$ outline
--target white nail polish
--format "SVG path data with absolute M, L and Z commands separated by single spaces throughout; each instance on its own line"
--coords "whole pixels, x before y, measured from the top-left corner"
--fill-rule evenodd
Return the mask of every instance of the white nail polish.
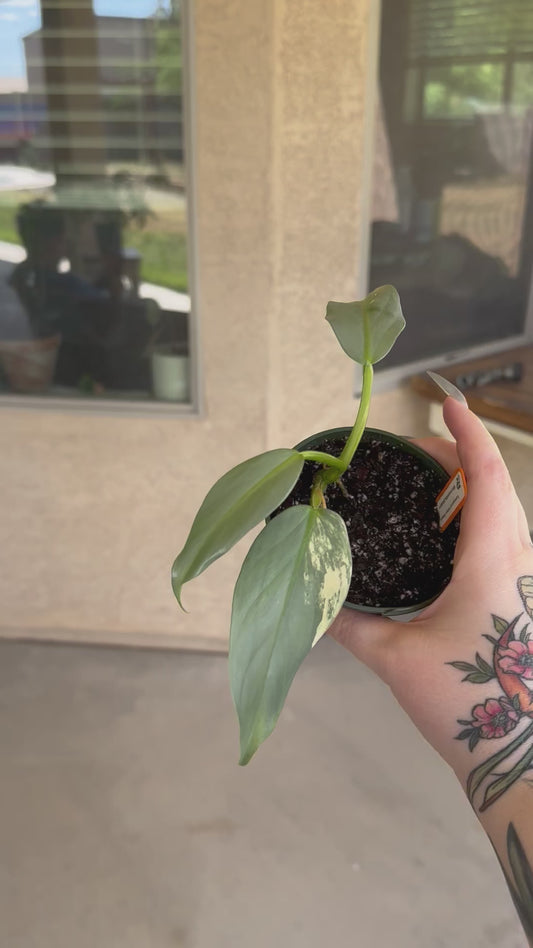
M 450 396 L 460 403 L 468 407 L 468 404 L 466 399 L 462 392 L 451 382 L 443 377 L 439 374 L 427 369 L 427 373 L 433 381 L 445 394 Z

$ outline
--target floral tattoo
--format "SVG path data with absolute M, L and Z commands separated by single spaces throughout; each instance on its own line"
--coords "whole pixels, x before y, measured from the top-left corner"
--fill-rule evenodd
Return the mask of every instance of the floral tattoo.
M 458 719 L 462 728 L 456 739 L 467 741 L 471 752 L 481 740 L 494 740 L 502 738 L 516 730 L 512 740 L 472 771 L 468 779 L 467 792 L 472 805 L 478 791 L 483 792 L 483 798 L 479 810 L 484 811 L 533 765 L 533 690 L 528 683 L 533 681 L 533 641 L 528 630 L 528 621 L 520 630 L 518 626 L 523 615 L 519 614 L 510 623 L 498 616 L 492 616 L 495 635 L 484 636 L 492 645 L 491 661 L 487 661 L 477 652 L 474 664 L 462 661 L 448 663 L 465 674 L 463 681 L 484 685 L 493 680 L 497 682 L 503 694 L 488 698 L 472 707 L 470 719 Z M 533 619 L 533 576 L 521 576 L 518 581 L 518 590 L 528 617 Z M 507 771 L 502 772 L 501 764 L 526 744 L 525 752 Z

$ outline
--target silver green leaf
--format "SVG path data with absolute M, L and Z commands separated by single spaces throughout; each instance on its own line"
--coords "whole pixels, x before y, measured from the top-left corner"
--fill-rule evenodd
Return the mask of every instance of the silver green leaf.
M 240 763 L 245 765 L 274 728 L 295 673 L 316 639 L 327 629 L 341 609 L 349 588 L 352 566 L 350 546 L 344 521 L 334 511 L 302 505 L 289 508 L 269 522 L 254 542 L 245 560 L 235 588 L 232 613 L 229 664 L 231 688 L 240 724 Z
M 183 584 L 198 575 L 214 561 L 226 552 L 252 528 L 263 520 L 282 503 L 294 486 L 301 472 L 304 461 L 300 453 L 291 449 L 276 449 L 254 457 L 236 466 L 219 479 L 206 496 L 197 514 L 184 547 L 175 560 L 172 569 L 172 584 L 175 595 L 181 606 L 181 592 Z
M 385 285 L 373 290 L 364 300 L 346 303 L 329 302 L 327 306 L 326 318 L 330 323 L 342 348 L 352 360 L 360 364 L 369 363 L 373 364 L 381 360 L 389 352 L 398 336 L 405 327 L 405 323 L 397 290 L 392 285 Z

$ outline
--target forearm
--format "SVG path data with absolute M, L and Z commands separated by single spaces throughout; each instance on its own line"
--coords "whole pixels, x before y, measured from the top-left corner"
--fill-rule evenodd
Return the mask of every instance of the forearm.
M 529 638 L 530 620 L 533 615 L 533 575 L 526 574 L 516 577 L 516 596 L 506 595 L 498 613 L 490 616 L 492 630 L 483 632 L 479 647 L 472 656 L 450 661 L 450 666 L 461 674 L 465 697 L 459 701 L 455 747 L 450 756 L 456 763 L 456 769 L 469 799 L 493 845 L 529 943 L 533 947 L 533 784 L 531 780 L 533 760 L 533 641 Z M 465 716 L 462 708 L 469 708 Z
M 479 814 L 480 821 L 490 839 L 496 854 L 529 945 L 533 948 L 533 851 L 532 788 L 526 780 L 522 779 L 488 811 Z
M 454 769 L 495 848 L 528 937 L 533 947 L 533 652 L 533 625 L 533 553 L 527 520 L 499 451 L 483 425 L 465 406 L 447 398 L 444 407 L 445 422 L 456 439 L 456 446 L 444 441 L 426 445 L 450 472 L 462 465 L 466 475 L 468 494 L 463 511 L 451 582 L 438 599 L 413 620 L 401 627 L 383 618 L 342 613 L 336 620 L 329 633 L 387 682 L 396 698 L 428 741 Z
M 474 574 L 464 578 L 465 589 L 457 588 L 449 595 L 450 603 L 443 616 L 427 616 L 406 626 L 387 642 L 382 654 L 386 657 L 386 667 L 380 669 L 395 695 L 426 738 L 452 766 L 495 849 L 527 935 L 533 945 L 533 751 L 533 639 L 528 641 L 533 607 L 527 592 L 533 585 L 533 551 L 518 561 L 513 575 L 494 568 L 490 583 L 491 595 L 481 594 Z

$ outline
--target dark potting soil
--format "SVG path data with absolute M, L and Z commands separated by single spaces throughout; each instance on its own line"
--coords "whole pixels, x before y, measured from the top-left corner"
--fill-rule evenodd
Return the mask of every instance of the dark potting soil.
M 353 559 L 353 573 L 347 601 L 353 604 L 383 608 L 415 606 L 437 596 L 450 580 L 455 546 L 458 534 L 460 513 L 441 534 L 435 500 L 448 478 L 424 466 L 422 461 L 393 444 L 378 440 L 366 431 L 352 462 L 341 481 L 329 486 L 326 495 L 327 506 L 338 513 L 346 523 Z M 313 476 L 320 466 L 315 463 L 306 462 L 296 487 L 277 512 L 299 503 L 308 504 Z M 344 439 L 331 439 L 313 447 L 338 456 L 344 445 Z

